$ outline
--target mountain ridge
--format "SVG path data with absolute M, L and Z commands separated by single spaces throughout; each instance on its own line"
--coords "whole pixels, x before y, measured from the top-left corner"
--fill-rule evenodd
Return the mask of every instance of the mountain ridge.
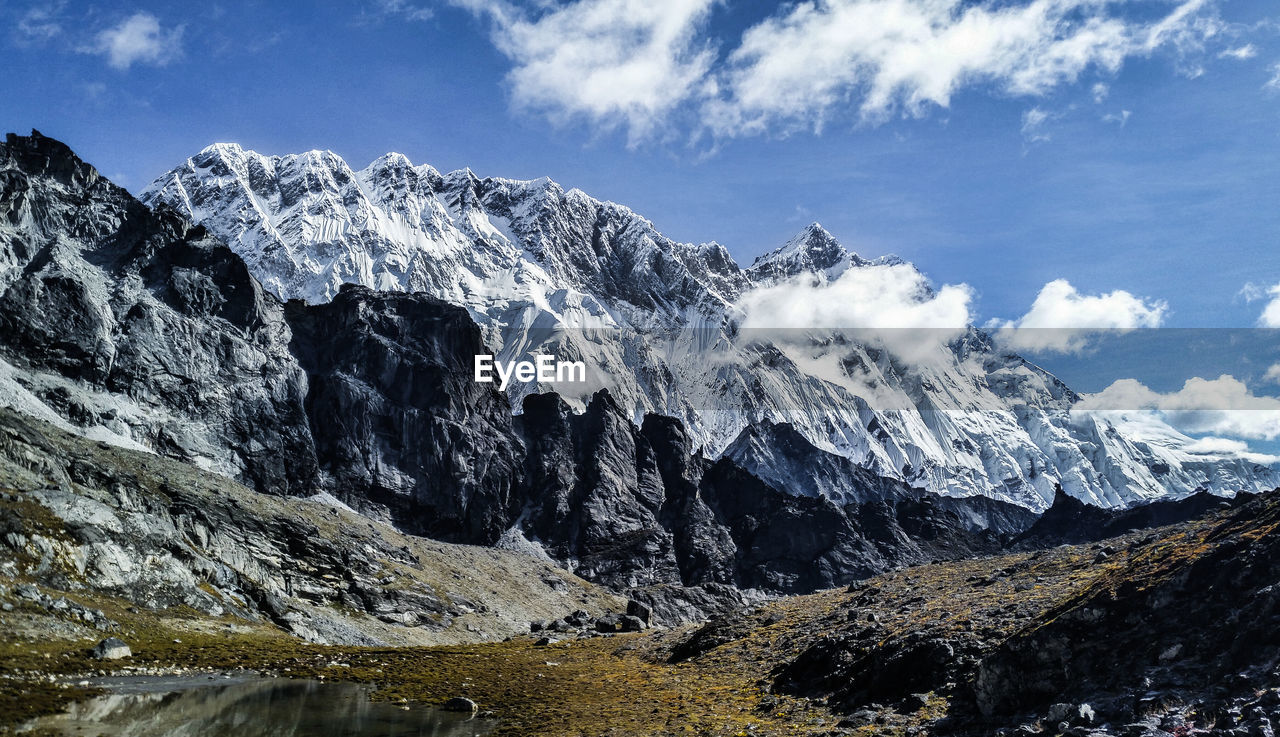
M 588 363 L 600 379 L 588 388 L 520 384 L 510 390 L 515 409 L 525 394 L 556 390 L 575 408 L 584 408 L 595 390 L 606 385 L 638 425 L 648 411 L 679 418 L 712 456 L 724 453 L 745 428 L 762 421 L 791 423 L 813 445 L 881 475 L 948 496 L 988 495 L 1039 511 L 1051 505 L 1057 486 L 1094 505 L 1119 506 L 1207 489 L 1222 494 L 1271 488 L 1277 472 L 1228 453 L 1200 454 L 1191 439 L 1165 426 L 1153 433 L 1113 417 L 1071 411 L 1077 396 L 1048 372 L 997 345 L 975 327 L 945 339 L 936 367 L 901 359 L 881 336 L 858 333 L 832 341 L 793 331 L 774 336 L 741 329 L 740 299 L 757 289 L 832 283 L 852 274 L 911 278 L 919 300 L 931 297 L 928 282 L 912 265 L 890 256 L 870 261 L 851 252 L 816 224 L 744 269 L 720 244 L 682 244 L 665 237 L 642 215 L 550 181 L 480 178 L 467 169 L 445 174 L 396 154 L 385 155 L 357 173 L 330 152 L 270 158 L 226 144 L 210 147 L 160 178 L 141 195 L 152 206 L 170 205 L 223 237 L 267 286 L 287 296 L 326 302 L 345 281 L 380 290 L 422 291 L 467 308 L 502 361 L 543 353 Z

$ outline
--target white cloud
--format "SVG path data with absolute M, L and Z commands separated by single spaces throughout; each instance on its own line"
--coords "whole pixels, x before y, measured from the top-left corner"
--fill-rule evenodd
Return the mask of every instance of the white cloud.
M 1098 295 L 1083 295 L 1065 279 L 1057 279 L 1048 283 L 1041 289 L 1028 312 L 1019 319 L 1010 321 L 992 321 L 987 327 L 1001 330 L 997 336 L 1003 343 L 1016 350 L 1051 352 L 1080 352 L 1086 348 L 1091 337 L 1101 331 L 1124 331 L 1147 327 L 1159 327 L 1167 311 L 1167 302 L 1137 297 L 1126 291 L 1118 290 Z
M 781 283 L 755 289 L 742 296 L 738 303 L 742 316 L 740 324 L 743 329 L 818 331 L 826 330 L 852 331 L 864 340 L 884 345 L 906 360 L 922 360 L 947 341 L 961 334 L 970 323 L 973 291 L 967 284 L 945 285 L 934 291 L 923 275 L 907 264 L 853 267 L 831 282 L 816 281 L 807 274 Z
M 1094 84 L 1091 89 L 1091 91 L 1095 104 L 1100 104 L 1106 99 L 1110 92 L 1110 88 L 1107 84 L 1099 82 Z
M 829 120 L 858 118 L 876 123 L 895 113 L 920 116 L 931 107 L 947 107 L 958 91 L 970 87 L 1009 96 L 1038 97 L 1096 71 L 1113 75 L 1128 59 L 1170 50 L 1183 73 L 1194 74 L 1207 40 L 1220 34 L 1224 25 L 1215 17 L 1215 0 L 1151 0 L 1158 16 L 1141 21 L 1118 11 L 1129 4 L 1115 0 L 810 0 L 777 5 L 772 14 L 749 26 L 738 39 L 727 39 L 723 55 L 705 26 L 718 0 L 448 0 L 491 21 L 493 42 L 513 63 L 508 78 L 514 105 L 545 114 L 558 123 L 582 119 L 605 129 L 625 127 L 633 143 L 678 120 L 696 120 L 694 131 L 728 137 L 821 129 Z M 1096 81 L 1089 89 L 1095 101 L 1106 97 L 1108 84 Z
M 1280 362 L 1269 367 L 1264 374 L 1263 379 L 1271 383 L 1280 384 Z
M 111 67 L 124 70 L 136 63 L 147 63 L 162 67 L 181 55 L 180 41 L 184 29 L 181 25 L 165 30 L 154 15 L 146 12 L 138 12 L 123 21 L 119 25 L 100 32 L 96 38 L 96 42 L 88 51 L 105 55 Z
M 1238 60 L 1247 60 L 1257 56 L 1257 49 L 1251 44 L 1247 44 L 1243 46 L 1222 51 L 1218 56 L 1220 58 L 1230 58 Z
M 1124 379 L 1115 382 L 1100 393 L 1085 396 L 1075 409 L 1089 411 L 1147 410 L 1155 412 L 1166 422 L 1183 432 L 1233 436 L 1241 438 L 1273 440 L 1280 437 L 1280 398 L 1254 395 L 1242 381 L 1225 374 L 1215 379 L 1191 378 L 1177 392 L 1158 393 L 1135 379 Z
M 606 128 L 625 126 L 633 143 L 650 136 L 676 107 L 702 91 L 715 54 L 696 38 L 716 0 L 581 0 L 559 5 L 539 3 L 533 12 L 499 0 L 453 0 L 459 4 L 492 19 L 494 43 L 515 65 L 508 78 L 516 106 L 544 112 L 559 123 L 580 117 Z
M 1261 285 L 1253 283 L 1248 283 L 1239 291 L 1239 296 L 1249 303 L 1264 299 L 1268 300 L 1257 322 L 1258 327 L 1271 328 L 1280 328 L 1280 283 L 1272 286 Z
M 1249 451 L 1247 442 L 1233 439 L 1211 436 L 1207 436 L 1198 439 L 1182 448 L 1187 452 L 1194 454 L 1219 455 L 1229 455 L 1245 453 Z
M 1114 73 L 1129 56 L 1148 56 L 1160 47 L 1170 46 L 1182 53 L 1195 49 L 1198 40 L 1215 33 L 1216 25 L 1200 16 L 1209 0 L 1186 0 L 1157 22 L 1144 24 L 1109 15 L 1108 3 L 1097 0 L 1035 0 L 1025 3 L 974 3 L 957 0 L 814 0 L 797 4 L 747 30 L 717 83 L 722 93 L 705 107 L 709 125 L 718 133 L 732 135 L 766 132 L 778 128 L 820 128 L 829 119 L 855 104 L 864 119 L 878 119 L 895 110 L 918 116 L 930 105 L 945 107 L 961 87 L 988 85 L 1007 95 L 1037 96 L 1074 81 L 1091 68 Z
M 24 43 L 41 43 L 46 42 L 62 34 L 63 30 L 62 12 L 65 5 L 64 1 L 37 4 L 31 7 L 18 19 L 16 26 L 19 40 Z
M 1280 89 L 1280 61 L 1271 65 L 1269 69 L 1272 76 L 1270 78 L 1264 85 L 1265 88 L 1272 89 Z
M 433 18 L 434 12 L 429 6 L 412 3 L 407 0 L 378 0 L 375 4 L 378 12 L 384 16 L 392 16 L 411 21 L 425 21 Z
M 429 4 L 416 2 L 412 0 L 370 0 L 360 11 L 356 19 L 356 23 L 362 25 L 376 25 L 388 21 L 424 22 L 432 19 L 435 15 L 435 11 Z
M 1102 116 L 1101 121 L 1109 123 L 1115 123 L 1123 128 L 1131 116 L 1132 112 L 1129 110 L 1122 110 L 1118 113 L 1111 113 Z
M 1021 132 L 1025 140 L 1029 143 L 1046 142 L 1051 140 L 1051 135 L 1045 130 L 1046 124 L 1057 116 L 1038 107 L 1033 107 L 1023 113 Z

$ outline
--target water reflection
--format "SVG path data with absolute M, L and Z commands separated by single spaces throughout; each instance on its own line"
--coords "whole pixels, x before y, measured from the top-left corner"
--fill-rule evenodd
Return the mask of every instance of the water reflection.
M 63 714 L 34 720 L 25 729 L 73 735 L 101 735 L 105 737 L 395 737 L 480 737 L 492 730 L 496 722 L 414 705 L 407 710 L 397 705 L 369 701 L 370 688 L 354 684 L 285 679 L 248 678 L 231 680 L 134 678 L 97 681 L 111 692 L 73 705 Z

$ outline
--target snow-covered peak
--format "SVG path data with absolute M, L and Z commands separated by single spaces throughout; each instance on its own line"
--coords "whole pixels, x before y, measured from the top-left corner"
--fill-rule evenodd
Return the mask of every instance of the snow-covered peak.
M 849 268 L 866 265 L 870 262 L 844 247 L 838 240 L 819 223 L 813 222 L 779 248 L 755 259 L 747 271 L 755 282 L 768 283 L 790 278 L 802 274 L 812 274 L 828 280 L 836 279 Z
M 1275 484 L 1276 474 L 1239 458 L 1207 459 L 1147 442 L 1108 424 L 1071 421 L 1072 393 L 1053 377 L 1019 358 L 996 351 L 975 332 L 935 366 L 909 365 L 883 350 L 848 340 L 793 346 L 764 342 L 738 331 L 734 318 L 747 291 L 805 274 L 828 282 L 851 270 L 905 263 L 891 256 L 869 261 L 846 249 L 817 222 L 744 271 L 722 245 L 676 242 L 632 210 L 550 181 L 481 177 L 467 168 L 444 174 L 399 154 L 386 154 L 356 173 L 331 151 L 267 157 L 228 143 L 209 147 L 155 181 L 142 197 L 149 205 L 170 204 L 230 244 L 267 288 L 283 297 L 327 302 L 348 282 L 383 290 L 423 292 L 468 308 L 501 361 L 542 353 L 586 362 L 623 407 L 679 417 L 697 442 L 718 454 L 748 425 L 770 420 L 790 422 L 812 444 L 883 476 L 951 495 L 986 494 L 1037 509 L 1049 504 L 1059 484 L 1075 497 L 1111 506 L 1206 488 L 1225 493 Z M 572 388 L 521 386 L 517 392 Z M 610 329 L 604 337 L 583 327 Z

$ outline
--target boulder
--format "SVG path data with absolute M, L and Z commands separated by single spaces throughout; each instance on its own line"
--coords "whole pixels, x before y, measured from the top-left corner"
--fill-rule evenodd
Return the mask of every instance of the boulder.
M 97 659 L 104 660 L 112 660 L 131 657 L 132 653 L 130 646 L 122 640 L 114 637 L 110 637 L 101 641 L 92 651 L 92 656 Z
M 445 711 L 475 714 L 478 710 L 478 705 L 472 700 L 468 698 L 459 696 L 451 698 L 443 703 L 440 708 Z
M 651 624 L 652 612 L 650 607 L 634 599 L 628 599 L 626 614 L 638 618 L 647 625 Z
M 595 620 L 594 627 L 596 631 L 606 633 L 629 632 L 642 632 L 646 627 L 645 623 L 637 617 L 629 615 L 616 613 L 603 616 Z

